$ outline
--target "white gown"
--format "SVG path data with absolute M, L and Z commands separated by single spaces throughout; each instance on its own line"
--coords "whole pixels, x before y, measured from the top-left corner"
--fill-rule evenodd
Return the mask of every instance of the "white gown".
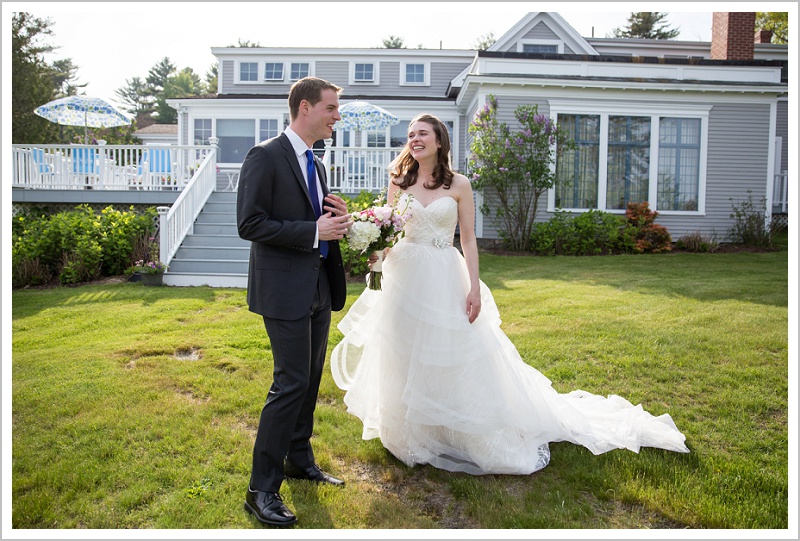
M 489 289 L 481 282 L 482 306 L 480 316 L 470 325 L 465 312 L 469 280 L 465 259 L 451 243 L 457 222 L 457 202 L 447 195 L 424 207 L 417 199 L 411 202 L 412 217 L 405 226 L 406 236 L 393 247 L 383 266 L 382 291 L 365 289 L 338 326 L 345 336 L 332 352 L 331 367 L 335 383 L 344 391 L 348 411 L 363 421 L 363 439 L 379 437 L 386 449 L 407 465 L 428 463 L 440 469 L 478 474 L 529 474 L 547 466 L 550 456 L 548 442 L 567 441 L 582 445 L 596 454 L 623 447 L 638 452 L 643 445 L 688 453 L 684 437 L 668 414 L 656 417 L 616 395 L 602 397 L 579 390 L 560 395 L 545 376 L 525 363 L 501 328 L 498 310 Z

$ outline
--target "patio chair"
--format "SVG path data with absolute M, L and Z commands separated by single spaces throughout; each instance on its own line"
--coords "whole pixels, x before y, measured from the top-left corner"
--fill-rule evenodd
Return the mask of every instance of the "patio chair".
M 93 189 L 99 182 L 99 171 L 97 150 L 93 148 L 81 147 L 72 148 L 70 153 L 71 159 L 72 177 L 84 181 L 85 189 Z
M 176 175 L 173 174 L 173 165 L 171 159 L 171 148 L 149 148 L 144 151 L 139 164 L 138 171 L 140 178 L 140 182 L 145 189 L 177 189 L 176 182 Z
M 31 170 L 31 177 L 35 184 L 43 185 L 44 183 L 51 184 L 54 182 L 55 176 L 54 168 L 52 164 L 47 162 L 44 149 L 34 148 L 30 150 L 32 159 Z

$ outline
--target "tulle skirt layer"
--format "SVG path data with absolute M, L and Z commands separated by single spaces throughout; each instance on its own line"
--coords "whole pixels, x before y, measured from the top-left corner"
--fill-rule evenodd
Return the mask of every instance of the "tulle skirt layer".
M 346 392 L 344 400 L 350 412 L 363 422 L 363 439 L 380 438 L 385 448 L 407 465 L 426 463 L 446 470 L 472 473 L 527 474 L 544 468 L 550 460 L 548 442 L 569 441 L 586 447 L 596 454 L 621 447 L 638 452 L 640 446 L 653 446 L 687 453 L 683 437 L 668 414 L 655 417 L 619 396 L 603 397 L 580 391 L 559 395 L 545 376 L 525 363 L 500 327 L 501 320 L 490 290 L 481 282 L 482 308 L 479 318 L 470 325 L 466 313 L 466 296 L 470 285 L 465 260 L 454 247 L 443 248 L 400 241 L 383 264 L 383 290 L 376 291 L 365 289 L 338 326 L 345 336 L 335 348 L 330 362 L 336 384 Z

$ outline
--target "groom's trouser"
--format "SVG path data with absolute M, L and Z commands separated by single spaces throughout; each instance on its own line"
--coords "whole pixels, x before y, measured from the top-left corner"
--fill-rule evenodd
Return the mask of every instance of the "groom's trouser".
M 310 441 L 313 430 L 314 414 L 326 353 L 331 317 L 330 290 L 326 272 L 321 265 L 316 295 L 307 315 L 300 319 L 290 321 L 264 317 L 265 327 L 269 337 L 274 360 L 273 382 L 261 414 L 253 452 L 253 464 L 250 485 L 253 490 L 278 492 L 284 477 L 284 460 L 299 468 L 303 468 L 316 464 Z

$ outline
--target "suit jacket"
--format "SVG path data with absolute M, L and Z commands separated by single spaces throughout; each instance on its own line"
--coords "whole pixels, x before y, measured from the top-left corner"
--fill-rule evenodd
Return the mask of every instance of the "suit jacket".
M 250 310 L 265 317 L 288 320 L 298 319 L 308 313 L 317 289 L 320 260 L 320 248 L 313 248 L 316 231 L 316 216 L 312 206 L 308 188 L 291 143 L 285 133 L 250 148 L 241 168 L 237 199 L 237 226 L 240 237 L 251 241 L 248 280 L 247 302 Z M 329 252 L 324 265 L 330 282 L 332 310 L 343 309 L 346 296 L 346 283 L 341 254 L 338 241 L 329 241 Z M 324 197 L 329 193 L 325 169 L 319 159 L 315 158 L 317 174 L 321 182 Z

